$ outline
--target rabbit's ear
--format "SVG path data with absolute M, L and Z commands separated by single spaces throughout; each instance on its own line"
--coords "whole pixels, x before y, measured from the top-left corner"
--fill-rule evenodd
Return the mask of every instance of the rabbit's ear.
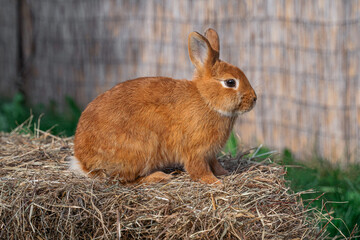
M 206 38 L 197 32 L 194 32 L 190 33 L 188 41 L 189 55 L 192 62 L 198 70 L 201 70 L 205 68 L 210 68 L 215 62 L 218 58 L 218 54 L 213 50 L 210 44 Z
M 217 33 L 214 29 L 210 28 L 206 30 L 205 35 L 205 36 L 208 40 L 210 44 L 213 49 L 214 50 L 219 53 L 220 52 L 220 48 L 219 37 Z

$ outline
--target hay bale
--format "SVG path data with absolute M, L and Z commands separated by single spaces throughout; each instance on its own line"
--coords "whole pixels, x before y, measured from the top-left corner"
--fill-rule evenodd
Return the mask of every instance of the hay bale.
M 285 185 L 283 167 L 273 164 L 261 164 L 245 160 L 241 161 L 225 157 L 226 167 L 236 171 L 231 175 L 223 178 L 224 186 L 212 187 L 191 181 L 187 173 L 181 172 L 169 183 L 154 185 L 123 186 L 115 182 L 107 182 L 78 176 L 67 170 L 67 162 L 66 157 L 72 155 L 73 142 L 71 138 L 61 138 L 45 133 L 39 134 L 39 129 L 36 136 L 14 133 L 0 133 L 0 239 L 127 239 L 131 238 L 152 239 L 277 239 L 315 238 L 319 231 L 316 227 L 317 220 L 313 217 L 311 210 L 306 210 L 299 199 L 300 193 L 292 193 Z

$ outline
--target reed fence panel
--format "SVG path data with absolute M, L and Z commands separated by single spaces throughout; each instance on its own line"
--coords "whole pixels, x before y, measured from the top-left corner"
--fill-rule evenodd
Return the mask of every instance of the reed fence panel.
M 27 73 L 22 82 L 27 98 L 34 103 L 54 100 L 63 106 L 65 94 L 71 96 L 83 107 L 100 93 L 118 83 L 135 77 L 160 75 L 191 79 L 193 69 L 187 51 L 187 36 L 192 30 L 202 32 L 210 26 L 218 30 L 221 40 L 221 59 L 241 67 L 258 93 L 258 103 L 253 111 L 240 117 L 235 129 L 244 145 L 262 144 L 279 149 L 286 147 L 297 153 L 316 153 L 335 161 L 340 160 L 345 163 L 359 161 L 360 137 L 360 78 L 359 74 L 360 60 L 360 0 L 341 1 L 325 0 L 314 1 L 256 0 L 233 0 L 221 1 L 211 0 L 185 1 L 145 0 L 132 1 L 118 0 L 74 0 L 70 1 L 56 0 L 18 0 L 24 4 L 23 12 L 27 17 L 22 32 L 25 69 Z M 0 39 L 12 39 L 13 29 L 0 21 Z M 0 69 L 12 66 L 15 58 L 0 56 Z M 3 73 L 5 80 L 11 75 Z M 8 48 L 2 43 L 0 48 Z M 1 85 L 9 83 L 2 80 Z M 12 60 L 7 63 L 4 58 Z

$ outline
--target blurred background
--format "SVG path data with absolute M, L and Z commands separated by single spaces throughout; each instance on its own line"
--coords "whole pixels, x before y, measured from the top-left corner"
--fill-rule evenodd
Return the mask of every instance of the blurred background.
M 345 163 L 359 160 L 360 138 L 360 4 L 358 0 L 338 1 L 329 0 L 309 1 L 230 1 L 202 0 L 166 1 L 148 0 L 130 1 L 110 0 L 64 1 L 20 0 L 14 1 L 0 0 L 0 95 L 11 99 L 17 91 L 23 94 L 28 104 L 41 104 L 56 103 L 61 111 L 66 105 L 66 96 L 70 97 L 82 109 L 99 94 L 122 81 L 143 76 L 167 76 L 190 79 L 194 69 L 188 57 L 187 42 L 188 34 L 193 31 L 203 32 L 210 26 L 219 32 L 221 43 L 221 58 L 241 68 L 257 91 L 259 98 L 258 104 L 252 112 L 240 117 L 236 130 L 243 144 L 250 146 L 261 143 L 276 149 L 290 148 L 296 154 L 315 153 L 334 161 Z
M 142 76 L 165 76 L 190 79 L 194 69 L 188 57 L 187 42 L 188 34 L 193 31 L 203 32 L 209 27 L 216 29 L 220 36 L 221 59 L 240 67 L 245 73 L 258 94 L 258 101 L 254 110 L 240 117 L 234 130 L 239 139 L 236 144 L 244 148 L 261 145 L 281 151 L 285 150 L 283 160 L 296 158 L 314 165 L 315 159 L 326 159 L 317 168 L 315 175 L 308 182 L 321 182 L 321 174 L 332 177 L 327 187 L 351 182 L 353 186 L 343 190 L 347 193 L 351 190 L 350 198 L 359 206 L 360 200 L 358 171 L 350 173 L 336 168 L 336 172 L 322 172 L 340 166 L 351 166 L 353 172 L 360 160 L 360 0 L 321 0 L 315 1 L 297 0 L 227 0 L 223 1 L 209 0 L 184 0 L 180 1 L 140 0 L 133 1 L 117 0 L 50 0 L 0 0 L 0 91 L 2 102 L 0 110 L 0 127 L 4 130 L 10 130 L 27 118 L 30 108 L 35 115 L 45 112 L 42 123 L 45 128 L 57 123 L 54 132 L 69 135 L 74 133 L 78 117 L 86 105 L 99 94 L 120 82 Z M 353 226 L 360 221 L 360 210 L 355 211 L 347 206 L 344 214 L 354 213 L 350 218 Z M 340 197 L 345 194 L 337 189 L 333 190 Z M 295 188 L 302 184 L 294 179 Z M 299 173 L 299 179 L 304 176 L 309 172 Z

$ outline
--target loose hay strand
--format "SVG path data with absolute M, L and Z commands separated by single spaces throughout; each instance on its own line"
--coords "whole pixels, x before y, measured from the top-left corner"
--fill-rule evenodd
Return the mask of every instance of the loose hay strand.
M 107 182 L 75 175 L 68 170 L 66 157 L 71 156 L 73 147 L 72 138 L 61 138 L 39 130 L 35 136 L 14 131 L 10 134 L 0 133 L 0 239 L 127 239 L 131 238 L 152 239 L 262 239 L 295 238 L 302 239 L 325 238 L 324 233 L 316 227 L 321 214 L 314 210 L 305 208 L 298 197 L 307 192 L 293 193 L 287 188 L 283 176 L 285 172 L 282 166 L 274 164 L 253 162 L 245 159 L 222 157 L 220 160 L 227 169 L 234 172 L 230 175 L 222 178 L 224 184 L 220 187 L 209 186 L 191 181 L 187 173 L 181 172 L 167 184 L 124 186 L 116 182 Z

